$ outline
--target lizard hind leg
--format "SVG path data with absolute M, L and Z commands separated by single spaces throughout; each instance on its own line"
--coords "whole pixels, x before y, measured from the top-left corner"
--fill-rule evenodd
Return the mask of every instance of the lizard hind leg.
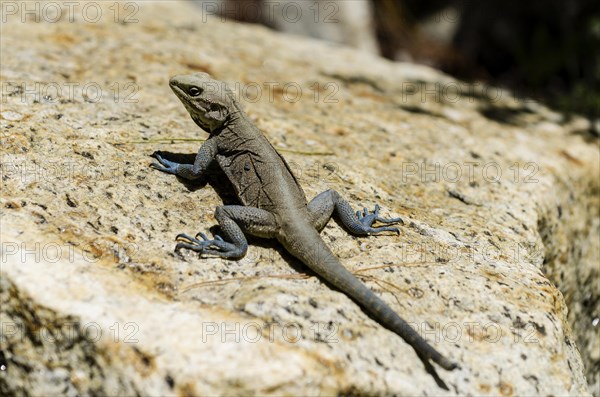
M 379 207 L 377 204 L 372 214 L 365 208 L 361 211 L 354 212 L 350 204 L 335 191 L 330 189 L 317 195 L 307 206 L 311 215 L 313 225 L 319 231 L 323 228 L 335 211 L 336 214 L 344 225 L 351 233 L 361 236 L 375 234 L 382 232 L 389 231 L 399 233 L 398 228 L 389 226 L 377 227 L 372 227 L 373 223 L 378 222 L 389 224 L 392 223 L 403 223 L 402 218 L 383 218 L 379 216 Z
M 186 241 L 180 241 L 176 246 L 175 250 L 187 249 L 207 255 L 212 255 L 224 258 L 233 259 L 237 259 L 242 257 L 247 253 L 248 244 L 244 233 L 260 237 L 274 237 L 277 231 L 278 227 L 275 217 L 272 213 L 258 208 L 232 205 L 229 206 L 218 206 L 215 212 L 215 217 L 219 224 L 223 237 L 217 235 L 211 240 L 203 233 L 199 233 L 194 237 L 184 234 L 177 235 L 176 239 Z

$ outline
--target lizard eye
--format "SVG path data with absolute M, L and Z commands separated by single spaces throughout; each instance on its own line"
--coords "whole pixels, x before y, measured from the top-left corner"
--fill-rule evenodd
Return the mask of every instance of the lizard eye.
M 201 91 L 198 87 L 191 87 L 189 90 L 189 94 L 192 96 L 196 96 L 200 95 Z

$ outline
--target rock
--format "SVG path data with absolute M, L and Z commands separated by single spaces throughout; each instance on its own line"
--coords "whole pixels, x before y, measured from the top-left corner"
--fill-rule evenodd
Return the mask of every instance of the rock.
M 597 141 L 579 132 L 582 121 L 558 118 L 542 105 L 530 106 L 500 89 L 456 81 L 430 68 L 390 62 L 349 49 L 206 17 L 186 2 L 119 3 L 118 13 L 111 2 L 75 5 L 72 14 L 53 21 L 50 8 L 41 6 L 38 24 L 21 9 L 6 10 L 2 36 L 2 134 L 1 349 L 8 368 L 0 373 L 2 394 L 128 395 L 337 394 L 386 395 L 590 395 L 582 363 L 586 363 L 592 392 L 598 394 L 598 321 L 598 223 L 599 159 Z M 450 391 L 442 391 L 404 340 L 379 326 L 342 294 L 323 284 L 274 242 L 253 239 L 249 255 L 238 263 L 173 251 L 175 234 L 205 231 L 214 224 L 213 208 L 233 196 L 217 170 L 205 186 L 190 185 L 149 168 L 151 152 L 159 150 L 193 156 L 205 135 L 194 124 L 167 85 L 170 75 L 206 70 L 235 89 L 251 117 L 289 161 L 310 198 L 330 187 L 342 192 L 358 209 L 381 204 L 382 214 L 403 218 L 402 234 L 354 239 L 332 221 L 321 234 L 342 261 L 446 356 L 461 363 L 460 370 L 439 372 Z M 91 14 L 96 4 L 104 7 L 97 22 Z
M 373 17 L 372 5 L 366 0 L 355 0 L 351 3 L 343 0 L 334 0 L 307 2 L 299 2 L 291 0 L 284 0 L 276 2 L 270 2 L 252 1 L 242 2 L 235 0 L 201 0 L 195 2 L 206 14 L 239 21 L 257 23 L 288 33 L 307 36 L 350 46 L 372 54 L 379 53 Z

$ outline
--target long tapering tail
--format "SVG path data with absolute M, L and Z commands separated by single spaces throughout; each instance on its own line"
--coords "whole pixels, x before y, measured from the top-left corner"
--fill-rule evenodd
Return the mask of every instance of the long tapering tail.
M 300 227 L 285 233 L 286 237 L 281 241 L 288 251 L 304 263 L 320 277 L 348 296 L 360 306 L 377 321 L 382 325 L 400 336 L 412 346 L 421 359 L 431 360 L 447 370 L 454 370 L 458 365 L 445 358 L 426 341 L 405 321 L 397 314 L 382 300 L 343 266 L 322 240 L 317 231 L 310 227 Z

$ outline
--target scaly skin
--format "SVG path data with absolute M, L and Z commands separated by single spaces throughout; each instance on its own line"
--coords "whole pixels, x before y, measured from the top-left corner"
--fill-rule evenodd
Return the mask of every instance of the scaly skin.
M 319 276 L 352 299 L 380 324 L 399 335 L 412 346 L 441 387 L 445 387 L 430 364 L 429 359 L 449 371 L 458 366 L 444 357 L 423 339 L 383 301 L 379 298 L 340 263 L 318 235 L 334 212 L 345 226 L 355 235 L 368 235 L 386 231 L 399 232 L 394 226 L 371 227 L 375 221 L 386 223 L 401 222 L 401 219 L 386 219 L 379 217 L 377 205 L 374 212 L 355 213 L 347 201 L 343 200 L 337 192 L 329 190 L 320 194 L 308 204 L 302 189 L 285 161 L 244 113 L 225 85 L 204 73 L 197 74 L 176 76 L 170 79 L 171 88 L 184 105 L 192 118 L 210 136 L 198 151 L 194 164 L 179 164 L 165 158 L 158 151 L 155 156 L 159 163 L 152 163 L 153 168 L 189 179 L 199 179 L 212 161 L 216 160 L 231 182 L 243 206 L 219 206 L 215 214 L 223 234 L 210 241 L 202 232 L 193 237 L 181 233 L 177 238 L 184 241 L 177 244 L 176 249 L 189 249 L 202 253 L 233 259 L 244 256 L 248 247 L 244 233 L 266 238 L 275 238 L 293 255 L 302 261 Z

